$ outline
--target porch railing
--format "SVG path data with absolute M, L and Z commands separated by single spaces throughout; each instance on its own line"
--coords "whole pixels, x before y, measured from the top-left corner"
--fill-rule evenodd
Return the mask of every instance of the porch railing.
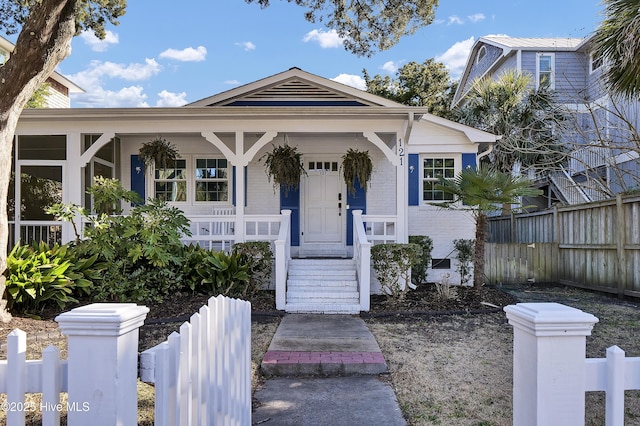
M 45 242 L 50 245 L 57 243 L 60 244 L 62 241 L 62 222 L 58 221 L 20 221 L 18 237 L 16 239 L 16 225 L 15 221 L 9 221 L 8 250 L 11 250 L 18 241 L 22 244 L 29 244 L 34 241 Z
M 370 288 L 371 266 L 370 252 L 372 244 L 368 239 L 363 220 L 362 210 L 353 210 L 353 240 L 354 260 L 356 264 L 356 271 L 358 280 L 360 303 L 360 310 L 365 311 L 369 311 L 370 307 Z
M 275 243 L 276 297 L 276 309 L 281 310 L 285 310 L 286 298 L 286 286 L 288 266 L 291 255 L 291 243 L 290 222 L 291 210 L 282 210 L 281 220 L 280 224 L 278 237 Z
M 391 215 L 362 215 L 365 229 L 368 240 L 373 244 L 381 244 L 397 242 L 397 216 Z

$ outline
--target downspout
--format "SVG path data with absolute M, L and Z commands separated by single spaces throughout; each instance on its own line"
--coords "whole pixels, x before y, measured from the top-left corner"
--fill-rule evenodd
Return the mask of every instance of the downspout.
M 481 159 L 488 155 L 492 152 L 494 148 L 494 144 L 490 144 L 488 148 L 488 149 L 477 155 L 476 160 L 476 167 L 479 168 L 480 166 Z

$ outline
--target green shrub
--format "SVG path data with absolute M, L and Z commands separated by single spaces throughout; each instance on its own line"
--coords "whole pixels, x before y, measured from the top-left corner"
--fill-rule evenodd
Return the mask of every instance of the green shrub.
M 44 242 L 35 242 L 31 245 L 16 245 L 9 254 L 7 258 L 6 280 L 6 292 L 9 309 L 23 312 L 40 310 L 49 302 L 55 302 L 62 310 L 68 303 L 78 303 L 76 296 L 89 293 L 94 283 L 99 281 L 101 276 L 101 266 L 96 263 L 97 255 L 82 257 L 78 251 L 67 245 L 55 245 L 50 247 Z
M 233 247 L 233 253 L 240 256 L 240 261 L 248 266 L 249 281 L 240 295 L 244 298 L 254 296 L 262 289 L 268 288 L 271 279 L 273 254 L 271 248 L 270 242 L 264 241 L 257 241 L 253 242 L 236 243 Z
M 201 288 L 196 290 L 205 291 L 213 296 L 220 295 L 235 297 L 241 295 L 249 280 L 248 265 L 242 262 L 241 256 L 237 254 L 227 254 L 223 252 L 209 251 L 202 259 L 202 263 L 196 267 L 196 271 L 201 278 L 200 284 Z
M 456 271 L 461 275 L 461 284 L 467 284 L 472 277 L 471 273 L 474 257 L 474 252 L 475 240 L 471 239 L 457 239 L 453 241 L 456 258 L 458 262 Z
M 429 236 L 419 235 L 409 236 L 409 243 L 416 244 L 420 246 L 422 250 L 422 254 L 418 257 L 411 270 L 411 282 L 416 285 L 428 282 L 427 281 L 427 275 L 432 256 L 433 245 L 433 241 Z
M 88 224 L 84 232 L 86 239 L 78 243 L 77 250 L 89 257 L 97 255 L 99 261 L 104 261 L 106 265 L 103 275 L 103 279 L 92 294 L 92 298 L 97 301 L 111 301 L 144 303 L 148 301 L 160 301 L 183 288 L 182 280 L 183 246 L 181 239 L 184 235 L 190 235 L 189 222 L 182 211 L 159 200 L 149 199 L 147 204 L 133 206 L 128 216 L 113 215 L 109 213 L 117 213 L 118 199 L 129 203 L 134 197 L 115 180 L 97 180 L 91 190 L 95 197 L 102 200 L 100 204 L 105 212 L 95 216 L 88 216 L 84 210 L 76 206 L 65 207 L 53 206 L 52 212 L 70 212 L 74 210 L 83 215 Z M 61 220 L 69 220 L 70 214 L 56 214 Z
M 409 288 L 410 278 L 410 269 L 415 262 L 420 258 L 422 249 L 418 244 L 408 244 L 392 243 L 390 244 L 379 244 L 372 247 L 371 252 L 371 256 L 374 270 L 383 290 L 388 297 L 395 301 L 401 301 L 404 297 Z M 404 289 L 400 284 L 401 279 L 405 282 Z

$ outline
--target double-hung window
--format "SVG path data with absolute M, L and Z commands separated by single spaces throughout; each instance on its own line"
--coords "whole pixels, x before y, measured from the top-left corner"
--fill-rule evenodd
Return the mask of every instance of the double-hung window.
M 555 73 L 555 58 L 553 53 L 537 53 L 537 82 L 536 89 L 545 88 L 553 90 L 555 87 L 554 75 Z
M 225 159 L 213 159 L 197 158 L 195 161 L 196 165 L 195 170 L 195 202 L 225 202 L 229 201 L 229 172 L 228 161 Z
M 165 165 L 156 165 L 154 173 L 154 192 L 155 198 L 168 202 L 187 202 L 187 163 L 185 159 L 177 159 L 173 164 Z
M 451 179 L 455 178 L 455 159 L 450 157 L 434 158 L 425 157 L 423 160 L 423 179 L 422 184 L 423 202 L 442 201 L 453 201 L 453 195 L 436 189 L 440 178 Z

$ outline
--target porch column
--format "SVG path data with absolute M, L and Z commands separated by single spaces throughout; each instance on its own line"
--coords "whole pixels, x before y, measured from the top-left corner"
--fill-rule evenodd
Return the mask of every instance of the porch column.
M 408 178 L 406 162 L 407 163 L 406 148 L 401 137 L 398 137 L 398 142 L 396 145 L 396 154 L 398 158 L 396 165 L 396 203 L 397 225 L 396 234 L 397 242 L 402 243 L 408 243 L 408 237 Z
M 67 135 L 65 172 L 63 178 L 63 203 L 71 203 L 79 205 L 83 205 L 83 198 L 82 187 L 83 177 L 81 163 L 81 145 L 82 139 L 80 133 L 71 133 Z M 75 235 L 71 223 L 63 223 L 62 228 L 62 241 L 67 242 L 75 240 Z M 78 216 L 75 220 L 77 229 L 81 229 L 80 219 Z
M 235 228 L 235 242 L 245 242 L 244 212 L 245 208 L 245 176 L 244 169 L 248 164 L 244 157 L 244 132 L 238 130 L 235 135 L 235 156 L 236 160 L 234 165 L 236 166 L 235 181 L 236 195 L 235 199 L 236 203 L 235 210 L 236 217 Z

